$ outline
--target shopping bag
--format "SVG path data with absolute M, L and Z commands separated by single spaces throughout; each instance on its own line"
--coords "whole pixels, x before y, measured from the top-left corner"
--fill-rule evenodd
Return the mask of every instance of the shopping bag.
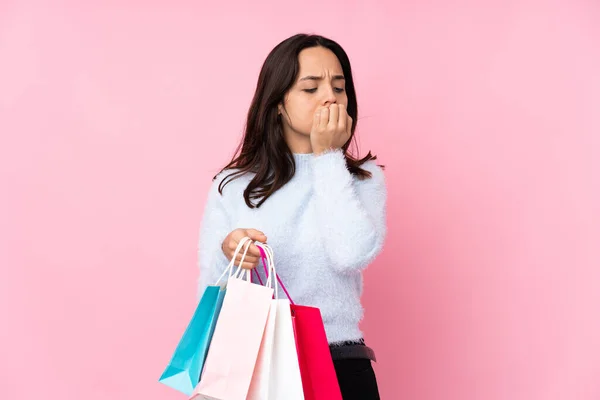
M 227 292 L 224 299 L 199 384 L 194 391 L 191 398 L 197 400 L 203 399 L 210 400 L 245 400 L 248 393 L 271 306 L 271 300 L 273 296 L 273 289 L 251 282 L 250 271 L 242 271 L 239 267 L 235 274 L 227 280 Z
M 280 299 L 276 282 L 273 277 L 277 277 L 272 248 L 267 245 L 256 243 L 261 252 L 267 278 L 266 287 L 274 287 L 274 298 L 271 302 L 270 312 L 248 395 L 247 400 L 304 400 L 302 384 L 291 316 L 290 300 L 286 299 Z
M 290 319 L 292 323 L 301 378 L 301 382 L 305 400 L 342 400 L 342 396 L 334 366 L 321 314 L 319 308 L 298 305 L 294 304 L 285 286 L 278 275 L 274 272 L 273 281 L 277 280 L 290 302 L 291 315 Z M 272 366 L 272 371 L 281 371 L 279 367 Z M 286 396 L 278 398 L 288 399 L 288 392 L 283 392 Z M 278 309 L 277 316 L 285 313 Z M 272 382 L 278 382 L 277 377 L 273 377 Z M 264 250 L 269 250 L 268 245 Z M 264 253 L 260 248 L 264 258 Z M 287 368 L 292 368 L 289 364 Z
M 176 348 L 167 366 L 159 379 L 160 382 L 187 395 L 191 395 L 198 382 L 212 338 L 226 291 L 225 285 L 219 284 L 228 271 L 231 275 L 234 266 L 233 262 L 241 249 L 250 239 L 245 237 L 240 242 L 231 263 L 227 267 L 223 274 L 215 284 L 207 287 L 204 292 L 189 323 Z
M 275 331 L 276 332 L 272 362 L 271 376 L 270 395 L 269 400 L 283 399 L 290 400 L 303 400 L 305 399 L 302 379 L 293 326 L 290 303 L 288 299 L 277 300 L 277 315 Z
M 296 335 L 296 342 L 305 400 L 342 400 L 342 397 L 327 339 L 321 314 L 319 308 L 291 304 L 293 322 Z
M 266 400 L 270 399 L 269 394 L 269 388 L 272 370 L 272 362 L 274 346 L 277 311 L 277 302 L 272 299 L 270 306 L 269 312 L 256 363 L 253 373 L 247 397 L 246 400 Z
M 208 286 L 205 291 L 169 363 L 158 381 L 188 395 L 192 393 L 198 381 L 214 328 L 214 324 L 217 319 L 223 300 L 225 290 L 217 286 Z

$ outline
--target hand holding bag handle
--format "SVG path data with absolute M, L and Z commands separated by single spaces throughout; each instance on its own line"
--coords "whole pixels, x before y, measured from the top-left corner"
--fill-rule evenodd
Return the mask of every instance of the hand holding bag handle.
M 237 275 L 243 264 L 246 255 L 249 248 L 252 243 L 251 238 L 245 237 L 240 240 L 236 249 L 230 262 L 216 282 L 214 286 L 218 286 L 222 279 L 229 273 L 229 278 L 234 277 L 233 270 L 235 264 L 235 260 L 244 245 L 247 244 L 238 267 L 235 273 Z

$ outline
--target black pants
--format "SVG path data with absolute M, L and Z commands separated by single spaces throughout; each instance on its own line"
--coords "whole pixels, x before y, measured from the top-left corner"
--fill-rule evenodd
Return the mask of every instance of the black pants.
M 371 364 L 371 360 L 367 359 L 342 359 L 338 360 L 334 360 L 334 364 L 343 400 L 379 400 L 380 398 L 375 374 Z
M 335 360 L 334 364 L 343 399 L 346 400 L 380 400 L 376 378 L 374 371 L 371 365 L 371 361 L 367 359 L 346 359 L 342 360 Z

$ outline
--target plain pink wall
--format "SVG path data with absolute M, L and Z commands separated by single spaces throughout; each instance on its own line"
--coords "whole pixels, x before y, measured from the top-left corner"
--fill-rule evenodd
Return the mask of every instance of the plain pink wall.
M 194 308 L 197 282 L 196 243 L 203 206 L 211 177 L 230 156 L 238 140 L 262 60 L 277 42 L 299 31 L 319 32 L 339 41 L 351 55 L 359 97 L 361 148 L 373 150 L 387 167 L 389 190 L 389 235 L 385 252 L 366 273 L 364 330 L 380 361 L 376 364 L 383 399 L 454 400 L 598 400 L 600 396 L 600 9 L 595 1 L 439 1 L 221 2 L 113 1 L 95 5 L 74 1 L 17 1 L 0 3 L 0 156 L 2 192 L 0 199 L 0 399 L 138 399 L 161 400 L 185 398 L 156 382 Z

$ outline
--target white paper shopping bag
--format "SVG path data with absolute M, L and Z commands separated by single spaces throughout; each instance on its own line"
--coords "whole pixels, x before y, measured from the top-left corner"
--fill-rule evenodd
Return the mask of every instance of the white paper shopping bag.
M 269 400 L 269 385 L 271 377 L 272 360 L 273 352 L 273 347 L 275 336 L 275 327 L 277 307 L 277 302 L 272 299 L 268 318 L 260 349 L 247 398 L 247 400 Z
M 237 273 L 228 280 L 226 293 L 208 353 L 200 381 L 191 398 L 195 400 L 246 400 L 256 363 L 272 301 L 273 289 L 268 287 L 251 283 L 249 270 L 240 274 L 240 268 Z M 245 274 L 246 279 L 239 279 Z
M 291 308 L 289 299 L 278 299 L 277 278 L 273 252 L 269 246 L 257 243 L 262 254 L 268 277 L 266 287 L 274 287 L 275 297 L 271 303 L 271 307 L 259 355 L 247 400 L 304 400 L 302 383 L 291 315 Z

